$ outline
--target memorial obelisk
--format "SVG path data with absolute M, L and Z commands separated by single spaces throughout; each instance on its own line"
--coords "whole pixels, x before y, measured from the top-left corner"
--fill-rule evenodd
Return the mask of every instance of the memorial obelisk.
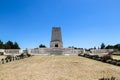
M 50 48 L 63 48 L 63 44 L 62 40 L 61 29 L 60 27 L 53 27 L 52 29 L 52 33 L 50 45 Z

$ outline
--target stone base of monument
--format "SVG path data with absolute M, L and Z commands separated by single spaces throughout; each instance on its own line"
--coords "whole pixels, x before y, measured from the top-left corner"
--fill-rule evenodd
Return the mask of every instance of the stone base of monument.
M 63 50 L 60 48 L 52 48 L 51 52 L 50 50 L 50 55 L 63 55 Z

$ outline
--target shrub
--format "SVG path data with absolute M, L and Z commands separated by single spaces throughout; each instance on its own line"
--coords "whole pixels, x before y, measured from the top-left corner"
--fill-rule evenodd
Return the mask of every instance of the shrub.
M 120 62 L 117 62 L 116 65 L 120 66 Z
M 96 55 L 92 55 L 93 57 L 98 58 L 100 56 Z
M 100 80 L 116 80 L 116 78 L 115 77 L 107 78 L 103 78 L 105 77 L 98 79 Z
M 7 54 L 6 59 L 10 59 L 14 56 L 11 55 L 8 55 Z
M 105 62 L 110 63 L 113 61 L 110 59 Z
M 4 55 L 4 52 L 0 52 L 0 55 Z
M 25 56 L 23 53 L 18 56 L 18 58 L 19 56 L 22 60 Z
M 116 65 L 117 61 L 114 61 L 114 59 L 111 63 L 111 64 Z
M 101 61 L 101 57 L 100 57 L 96 59 L 99 61 Z
M 96 59 L 96 57 L 92 57 L 92 59 Z
M 102 57 L 102 61 L 105 62 L 110 59 L 112 59 L 111 55 L 105 55 L 103 56 Z
M 5 58 L 5 61 L 8 62 L 8 58 Z
M 28 56 L 26 57 L 31 57 L 31 54 L 27 54 L 29 53 L 25 54 Z
M 117 61 L 120 62 L 120 60 Z
M 90 55 L 90 58 L 95 59 L 99 57 L 98 55 Z
M 81 56 L 81 54 L 78 54 L 78 56 Z
M 90 55 L 86 55 L 85 57 L 90 58 Z
M 4 59 L 1 59 L 1 63 L 4 64 Z
M 84 54 L 83 57 L 87 56 L 87 54 Z
M 106 60 L 105 59 L 101 59 L 102 62 L 106 62 Z
M 85 58 L 87 55 L 88 54 L 84 54 Z

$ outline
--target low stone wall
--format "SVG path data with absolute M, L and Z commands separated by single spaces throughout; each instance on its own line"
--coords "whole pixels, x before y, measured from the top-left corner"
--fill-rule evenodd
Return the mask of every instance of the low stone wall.
M 89 50 L 93 53 L 99 53 L 97 54 L 101 53 L 105 54 L 106 52 L 106 54 L 114 51 L 114 49 L 92 49 L 94 50 Z
M 24 52 L 22 51 L 24 50 L 18 49 L 5 49 L 4 51 L 4 55 L 19 55 Z
M 79 55 L 77 54 L 82 53 L 85 51 L 83 49 L 79 49 L 69 48 L 40 48 L 36 49 L 29 49 L 27 50 L 28 54 L 35 55 Z M 19 54 L 23 53 L 23 50 L 19 49 L 3 49 L 0 51 L 4 52 L 4 55 L 21 55 Z
M 82 53 L 82 50 L 80 49 L 68 48 L 64 48 L 63 50 L 63 54 L 66 55 L 79 55 L 77 54 Z
M 28 52 L 29 54 L 34 55 L 77 55 L 82 52 L 84 51 L 81 49 L 67 48 L 39 48 L 37 49 L 29 49 Z

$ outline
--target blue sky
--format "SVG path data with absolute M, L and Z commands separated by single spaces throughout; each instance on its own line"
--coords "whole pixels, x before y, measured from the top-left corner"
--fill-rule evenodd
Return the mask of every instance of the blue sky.
M 106 45 L 110 44 L 113 45 L 119 43 L 120 43 L 120 36 L 119 38 L 120 30 L 120 0 L 0 0 L 0 39 L 4 42 L 8 41 L 9 40 L 18 42 L 18 43 L 22 49 L 29 48 L 33 48 L 38 47 L 39 44 L 45 44 L 48 48 L 51 38 L 51 31 L 53 26 L 60 26 L 62 30 L 62 32 L 64 47 L 73 46 L 84 48 L 90 48 L 95 46 L 98 47 L 103 41 Z

